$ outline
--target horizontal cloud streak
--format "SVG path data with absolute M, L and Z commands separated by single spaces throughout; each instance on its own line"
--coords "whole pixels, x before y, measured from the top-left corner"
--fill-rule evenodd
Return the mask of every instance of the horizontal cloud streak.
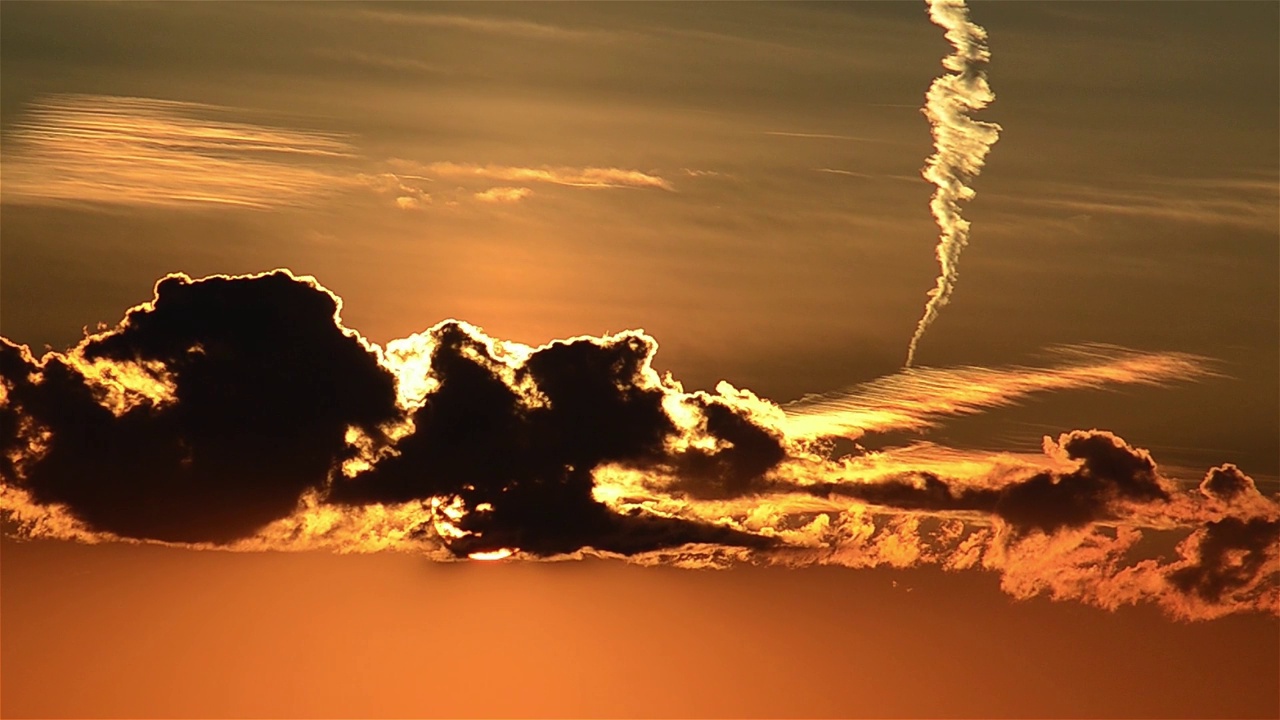
M 985 408 L 1010 406 L 1035 393 L 1101 387 L 1116 384 L 1138 384 L 1157 385 L 1179 380 L 1189 380 L 1214 375 L 1205 358 L 1183 353 L 1143 353 L 1106 345 L 1085 345 L 1059 348 L 1056 353 L 1065 361 L 1056 367 L 1042 368 L 1015 366 L 1004 368 L 967 367 L 947 368 L 910 368 L 842 392 L 802 400 L 786 405 L 788 435 L 795 437 L 840 436 L 854 438 L 873 432 L 914 431 L 933 426 L 939 417 L 972 414 Z
M 776 131 L 762 131 L 762 134 L 771 136 L 804 139 L 819 139 L 849 141 L 862 142 L 887 142 L 886 140 L 874 138 L 843 135 L 837 134 L 815 133 Z
M 348 182 L 333 166 L 353 156 L 353 148 L 342 138 L 331 134 L 214 119 L 229 113 L 230 108 L 177 101 L 95 95 L 56 95 L 32 104 L 13 130 L 5 160 L 5 199 L 28 203 L 83 202 L 149 206 L 182 206 L 217 205 L 258 208 L 309 203 Z
M 991 195 L 1004 201 L 1031 208 L 1062 211 L 1076 215 L 1142 218 L 1177 223 L 1189 223 L 1275 233 L 1277 229 L 1277 214 L 1280 210 L 1280 182 L 1274 176 L 1269 178 L 1176 178 L 1158 177 L 1144 178 L 1129 187 L 1100 187 L 1096 185 L 1044 185 L 1025 195 Z
M 526 167 L 445 162 L 436 162 L 421 166 L 422 172 L 439 177 L 458 178 L 474 178 L 518 183 L 541 182 L 569 186 L 591 188 L 656 188 L 670 191 L 674 189 L 667 180 L 657 175 L 630 169 L 591 167 Z
M 403 12 L 383 10 L 361 9 L 353 17 L 394 25 L 446 30 L 457 30 L 481 34 L 497 35 L 517 38 L 556 41 L 605 41 L 616 39 L 620 35 L 607 31 L 571 28 L 562 26 L 525 20 L 516 20 L 505 18 L 469 16 L 433 13 L 428 10 Z M 418 6 L 423 9 L 431 6 Z

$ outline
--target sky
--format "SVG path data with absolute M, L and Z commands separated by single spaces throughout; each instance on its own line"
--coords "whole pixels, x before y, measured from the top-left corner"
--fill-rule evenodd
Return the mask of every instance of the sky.
M 1273 2 L 1116 2 L 957 4 L 951 40 L 924 3 L 2 3 L 0 10 L 0 500 L 4 531 L 0 569 L 0 709 L 6 717 L 320 717 L 371 716 L 1276 717 L 1280 705 L 1280 9 Z M 938 244 L 966 237 L 946 302 L 907 352 L 939 273 Z

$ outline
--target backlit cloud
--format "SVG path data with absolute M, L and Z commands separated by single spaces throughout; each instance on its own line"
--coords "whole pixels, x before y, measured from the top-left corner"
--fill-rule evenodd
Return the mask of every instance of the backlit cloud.
M 5 202 L 46 203 L 82 202 L 146 206 L 234 206 L 252 208 L 309 204 L 349 183 L 347 174 L 337 169 L 354 154 L 346 139 L 332 134 L 226 120 L 232 109 L 212 105 L 166 100 L 98 95 L 57 95 L 32 103 L 14 126 L 5 151 Z
M 1202 479 L 1170 478 L 1149 453 L 1104 430 L 1077 430 L 1046 438 L 1041 453 L 984 453 L 912 442 L 874 452 L 834 453 L 834 438 L 890 429 L 910 433 L 949 415 L 998 407 L 1033 392 L 1209 377 L 1203 358 L 1099 346 L 1061 350 L 1057 368 L 921 369 L 787 408 L 722 382 L 714 392 L 690 391 L 653 367 L 658 342 L 641 331 L 553 341 L 538 348 L 496 339 L 464 321 L 447 320 L 381 348 L 342 324 L 340 299 L 313 279 L 278 270 L 256 276 L 163 277 L 152 300 L 130 309 L 120 324 L 38 359 L 25 347 L 0 339 L 0 507 L 26 536 L 101 541 L 159 542 L 246 550 L 327 548 L 341 553 L 408 549 L 432 558 L 524 559 L 597 556 L 684 567 L 723 567 L 737 563 L 909 567 L 923 565 L 1000 573 L 1003 589 L 1017 597 L 1044 595 L 1108 607 L 1153 602 L 1175 617 L 1198 620 L 1240 611 L 1280 612 L 1280 505 L 1234 464 L 1211 468 Z

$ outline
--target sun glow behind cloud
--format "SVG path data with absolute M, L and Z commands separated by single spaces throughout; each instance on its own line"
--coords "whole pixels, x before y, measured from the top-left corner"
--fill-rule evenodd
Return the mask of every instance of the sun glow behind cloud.
M 88 337 L 70 351 L 35 359 L 23 346 L 1 345 L 4 492 L 0 504 L 27 536 L 103 540 L 120 538 L 242 550 L 327 548 L 339 552 L 413 551 L 437 559 L 616 557 L 639 563 L 718 568 L 737 563 L 906 567 L 929 563 L 956 570 L 982 567 L 1002 574 L 1006 590 L 1020 598 L 1042 593 L 1107 607 L 1152 601 L 1179 618 L 1206 618 L 1243 610 L 1277 611 L 1280 505 L 1233 465 L 1212 469 L 1198 488 L 1164 474 L 1148 453 L 1103 430 L 1075 431 L 1044 440 L 1043 454 L 979 452 L 909 441 L 880 451 L 835 454 L 831 438 L 889 431 L 916 433 L 947 417 L 1011 404 L 1032 393 L 1213 378 L 1205 358 L 1096 345 L 1056 349 L 1057 367 L 916 369 L 786 408 L 722 382 L 713 393 L 688 391 L 652 368 L 657 342 L 641 331 L 555 341 L 536 348 L 494 339 L 475 326 L 452 320 L 381 348 L 340 323 L 341 301 L 312 279 L 278 271 L 251 277 L 164 278 L 153 301 L 134 307 L 119 326 Z M 1145 531 L 1180 532 L 1175 561 L 1131 557 Z M 234 418 L 238 434 L 212 433 L 202 417 Z M 237 399 L 249 393 L 259 409 L 247 416 Z M 114 455 L 100 466 L 88 441 Z M 209 381 L 223 389 L 212 396 L 198 389 Z M 136 492 L 150 497 L 146 506 L 126 500 Z M 297 361 L 311 365 L 306 375 L 290 370 Z M 261 337 L 292 338 L 263 346 Z
M 1275 557 L 1254 544 L 1274 531 L 1274 502 L 1240 471 L 1210 470 L 1239 492 L 1196 491 L 1191 474 L 1156 468 L 1148 453 L 1098 429 L 1046 438 L 1042 453 L 998 453 L 930 444 L 911 436 L 875 451 L 833 439 L 920 433 L 950 417 L 991 411 L 1038 394 L 1213 379 L 1215 365 L 1202 356 L 1087 345 L 1060 350 L 1048 367 L 933 367 L 877 378 L 847 390 L 782 406 L 723 382 L 712 392 L 692 392 L 652 368 L 656 340 L 640 331 L 518 347 L 454 320 L 378 348 L 329 318 L 323 288 L 258 291 L 268 278 L 258 277 L 244 306 L 264 308 L 283 298 L 293 325 L 270 327 L 280 346 L 252 346 L 241 329 L 183 315 L 158 299 L 146 312 L 171 313 L 190 336 L 157 338 L 139 322 L 42 361 L 9 350 L 0 397 L 14 443 L 4 460 L 6 505 L 33 535 L 139 539 L 238 549 L 326 547 L 344 553 L 401 548 L 448 560 L 516 550 L 520 558 L 560 558 L 591 554 L 692 567 L 752 563 L 983 567 L 1002 572 L 1014 594 L 1044 593 L 1102 604 L 1195 595 L 1216 612 L 1267 606 Z M 530 277 L 543 274 L 470 240 L 476 235 L 517 238 L 528 247 L 576 248 L 568 238 L 623 207 L 645 213 L 661 204 L 697 215 L 695 225 L 655 214 L 647 236 L 619 223 L 617 246 L 693 269 L 713 266 L 771 282 L 791 271 L 774 253 L 758 253 L 755 268 L 732 265 L 740 251 L 778 247 L 809 228 L 774 220 L 820 212 L 797 203 L 825 174 L 828 186 L 884 189 L 863 180 L 904 179 L 903 167 L 874 158 L 886 143 L 859 145 L 857 158 L 813 154 L 878 137 L 902 145 L 896 121 L 857 127 L 814 115 L 743 114 L 731 103 L 688 123 L 684 111 L 581 113 L 576 100 L 544 85 L 545 101 L 477 104 L 444 122 L 399 95 L 390 113 L 379 82 L 355 112 L 379 117 L 344 136 L 287 129 L 230 107 L 104 96 L 47 96 L 16 122 L 6 176 L 15 204 L 80 202 L 71 190 L 105 180 L 88 201 L 130 206 L 260 208 L 311 204 L 334 188 L 350 188 L 361 234 L 394 223 L 399 239 L 449 248 L 432 259 L 463 269 L 457 286 L 502 285 L 523 304 Z M 487 95 L 494 77 L 525 81 L 503 52 L 482 73 L 452 66 L 447 52 L 424 52 L 414 33 L 456 31 L 470 44 L 485 35 L 552 53 L 617 36 L 542 21 L 340 9 L 332 14 L 414 38 L 410 54 L 395 46 L 302 53 L 311 62 L 347 63 L 346 72 L 399 72 L 467 100 L 454 82 L 472 83 Z M 686 143 L 576 146 L 534 141 L 532 127 L 562 138 L 600 117 L 637 127 L 655 119 L 689 132 Z M 227 347 L 267 368 L 299 367 L 289 348 L 303 348 L 325 371 L 282 373 L 248 392 L 280 415 L 245 413 L 234 392 L 211 398 L 194 378 L 251 379 Z M 1252 198 L 1191 207 L 1204 223 L 1229 226 L 1235 215 L 1260 228 L 1267 204 L 1263 184 L 1240 181 L 1217 190 Z M 69 468 L 150 497 L 173 517 L 132 515 L 82 486 Z M 1178 561 L 1138 567 L 1130 556 L 1152 529 L 1185 535 Z M 174 479 L 192 480 L 208 497 L 185 497 L 159 472 L 141 491 L 121 468 L 152 451 Z M 1170 186 L 1168 203 L 1121 197 L 1141 217 L 1190 220 L 1168 210 L 1196 188 Z M 862 209 L 816 193 L 844 245 Z M 227 493 L 257 513 L 230 530 L 206 519 Z M 1142 579 L 1142 589 L 1095 597 L 1082 585 L 1107 583 L 1116 567 Z M 829 334 L 829 315 L 786 306 L 777 315 Z M 686 312 L 689 271 L 670 287 L 644 289 Z M 874 242 L 884 245 L 906 217 L 889 202 Z M 723 137 L 753 137 L 760 164 L 739 163 L 745 144 L 725 153 Z M 243 424 L 271 442 L 245 443 L 206 430 Z M 413 142 L 390 148 L 383 119 L 419 130 Z M 423 228 L 444 217 L 490 225 L 443 240 L 454 228 Z M 194 298 L 217 283 L 182 278 L 164 287 Z M 240 451 L 287 476 L 239 486 L 256 468 Z M 763 195 L 776 192 L 781 212 L 752 214 Z M 95 467 L 78 443 L 116 453 Z M 760 327 L 758 336 L 791 352 L 791 339 Z M 758 321 L 751 307 L 723 303 L 724 314 Z M 567 220 L 553 205 L 574 209 L 578 227 L 544 229 Z M 1048 204 L 1064 212 L 1122 213 L 1102 208 Z M 818 285 L 805 262 L 796 262 L 802 285 Z M 592 266 L 579 273 L 604 286 L 609 279 Z M 321 182 L 288 179 L 297 170 L 319 173 Z M 725 78 L 709 71 L 693 77 L 721 86 Z M 1134 337 L 1138 346 L 1187 345 Z M 645 243 L 658 234 L 688 245 Z M 702 33 L 716 47 L 734 39 Z M 507 275 L 472 276 L 494 265 Z M 471 136 L 495 132 L 506 145 Z M 1065 192 L 1058 200 L 1097 200 Z

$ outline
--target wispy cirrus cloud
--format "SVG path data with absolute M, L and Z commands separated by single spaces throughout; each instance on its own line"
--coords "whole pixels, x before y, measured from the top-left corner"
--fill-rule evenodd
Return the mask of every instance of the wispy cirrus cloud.
M 616 33 L 593 29 L 572 28 L 543 22 L 505 18 L 473 16 L 454 14 L 440 14 L 420 9 L 427 6 L 419 6 L 413 11 L 375 9 L 360 9 L 355 17 L 387 24 L 447 30 L 457 30 L 474 33 L 540 40 L 606 41 L 619 37 Z
M 1076 216 L 1115 216 L 1275 232 L 1277 228 L 1277 212 L 1280 207 L 1280 182 L 1272 175 L 1267 177 L 1176 178 L 1164 177 L 1139 178 L 1127 187 L 1101 187 L 1097 185 L 1051 185 L 1017 196 L 992 194 L 992 199 L 999 198 L 1025 207 L 1071 213 Z
M 32 104 L 23 119 L 15 124 L 5 159 L 5 201 L 39 204 L 77 202 L 146 206 L 183 206 L 217 205 L 256 208 L 307 204 L 351 181 L 336 167 L 354 157 L 354 150 L 344 137 L 333 134 L 228 120 L 233 109 L 214 105 L 148 98 L 95 95 L 56 95 Z
M 669 181 L 658 175 L 637 170 L 611 167 L 526 167 L 489 164 L 485 165 L 448 162 L 434 162 L 421 166 L 421 171 L 428 175 L 460 179 L 472 178 L 517 183 L 529 183 L 536 182 L 587 188 L 654 188 L 673 191 L 673 187 Z
M 330 48 L 317 48 L 311 52 L 315 57 L 342 63 L 398 72 L 431 75 L 452 75 L 457 73 L 447 68 L 419 60 L 412 57 L 362 52 L 354 50 L 338 50 Z
M 841 176 L 875 180 L 886 179 L 915 183 L 919 181 L 919 177 L 890 174 L 875 174 L 825 167 L 823 168 L 814 168 L 815 172 Z
M 845 135 L 841 134 L 776 131 L 762 131 L 762 135 L 803 139 L 817 139 L 862 142 L 872 142 L 879 143 L 888 141 L 877 138 Z
M 1143 353 L 1105 344 L 1060 347 L 1054 351 L 1063 361 L 1057 366 L 1045 368 L 1014 366 L 999 368 L 975 367 L 913 368 L 840 392 L 798 401 L 786 406 L 788 434 L 799 437 L 834 435 L 857 437 L 871 432 L 916 431 L 932 426 L 941 417 L 978 413 L 982 409 L 1014 405 L 1033 393 L 1103 387 L 1118 384 L 1143 384 L 1154 385 L 1213 376 L 1205 358 L 1184 353 Z

